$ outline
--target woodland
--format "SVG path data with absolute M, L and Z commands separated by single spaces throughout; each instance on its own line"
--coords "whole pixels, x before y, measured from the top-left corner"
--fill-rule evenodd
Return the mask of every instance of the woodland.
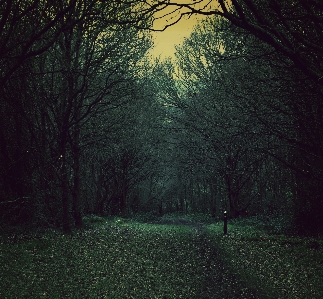
M 155 217 L 174 212 L 185 214 L 198 213 L 210 215 L 216 220 L 222 219 L 223 211 L 227 209 L 230 220 L 255 216 L 267 220 L 275 217 L 286 223 L 286 229 L 297 234 L 317 236 L 323 232 L 323 7 L 321 0 L 257 0 L 179 1 L 113 0 L 109 1 L 73 0 L 44 1 L 40 0 L 0 0 L 0 220 L 2 229 L 19 226 L 28 227 L 59 228 L 66 232 L 83 227 L 85 215 L 133 217 L 140 215 Z M 154 44 L 150 33 L 156 20 L 163 17 L 169 26 L 192 14 L 208 16 L 176 50 L 176 59 L 152 60 L 146 54 Z
M 143 299 L 296 298 L 323 298 L 323 4 L 320 0 L 57 0 L 0 0 L 0 298 L 78 298 Z M 204 16 L 187 38 L 177 46 L 175 56 L 167 59 L 153 58 L 149 54 L 154 44 L 152 31 L 162 30 L 194 15 Z M 229 219 L 224 228 L 223 218 L 225 210 Z M 156 23 L 166 25 L 157 29 Z

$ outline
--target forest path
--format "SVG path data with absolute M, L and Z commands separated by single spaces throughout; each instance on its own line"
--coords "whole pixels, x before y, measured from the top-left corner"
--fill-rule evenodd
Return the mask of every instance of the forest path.
M 159 221 L 155 222 L 155 224 L 159 224 L 174 225 L 181 225 L 191 227 L 200 232 L 204 231 L 204 224 L 200 222 L 195 221 L 182 218 L 175 218 L 173 219 L 160 219 Z
M 172 225 L 182 227 L 187 227 L 191 229 L 191 241 L 197 249 L 196 258 L 200 260 L 201 266 L 204 270 L 204 274 L 202 277 L 203 282 L 198 282 L 205 287 L 201 289 L 197 298 L 244 298 L 253 299 L 260 298 L 255 290 L 252 290 L 243 284 L 244 283 L 233 274 L 231 269 L 226 266 L 221 257 L 217 245 L 208 236 L 206 232 L 206 224 L 197 221 L 185 219 L 178 217 L 180 218 L 165 219 L 161 219 L 154 224 L 167 225 Z

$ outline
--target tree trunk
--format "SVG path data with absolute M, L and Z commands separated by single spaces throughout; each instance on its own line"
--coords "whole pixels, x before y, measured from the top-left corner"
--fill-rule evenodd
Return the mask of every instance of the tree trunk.
M 2 182 L 3 194 L 8 198 L 1 198 L 0 200 L 2 201 L 9 200 L 7 199 L 11 200 L 14 199 L 10 197 L 11 195 L 11 190 L 10 185 L 11 187 L 10 181 L 10 177 L 9 172 L 10 174 L 10 169 L 9 165 L 10 165 L 9 161 L 10 161 L 9 155 L 6 143 L 7 143 L 5 137 L 3 129 L 5 127 L 1 124 L 2 120 L 2 117 L 0 120 L 0 141 L 1 139 L 0 146 L 0 152 L 2 156 L 1 160 L 2 164 L 0 169 L 2 172 L 2 176 L 1 178 Z
M 296 174 L 296 185 L 295 204 L 294 221 L 294 225 L 298 233 L 308 235 L 317 235 L 323 231 L 323 187 L 320 181 L 315 178 L 309 177 L 305 177 L 301 174 Z
M 209 185 L 210 189 L 210 211 L 213 218 L 217 217 L 216 216 L 217 210 L 217 193 L 216 195 L 217 187 L 217 179 L 215 176 L 214 178 L 212 177 Z
M 237 195 L 233 188 L 232 179 L 228 174 L 226 178 L 227 189 L 229 208 L 229 217 L 235 219 L 233 218 L 237 218 L 239 216 L 239 212 L 237 209 L 237 204 L 236 206 L 237 199 Z
M 71 232 L 69 217 L 69 210 L 70 206 L 69 195 L 69 180 L 67 171 L 66 150 L 67 128 L 64 126 L 62 126 L 61 138 L 60 145 L 60 155 L 59 159 L 61 164 L 60 167 L 61 190 L 62 194 L 61 193 L 62 203 L 62 216 L 63 230 L 66 234 Z
M 126 180 L 124 176 L 123 180 L 121 190 L 122 188 L 122 193 L 120 197 L 120 209 L 121 215 L 122 217 L 126 217 L 127 204 L 126 201 L 127 195 Z
M 68 179 L 66 163 L 65 152 L 63 156 L 62 154 L 61 180 L 62 196 L 62 213 L 63 231 L 66 233 L 70 233 L 71 231 L 69 217 L 69 192 Z
M 74 135 L 74 146 L 72 147 L 73 151 L 74 159 L 74 176 L 73 197 L 73 215 L 75 223 L 76 228 L 80 228 L 83 226 L 81 208 L 81 200 L 80 179 L 80 153 L 81 155 L 79 142 L 80 136 L 80 129 L 78 124 L 77 123 Z

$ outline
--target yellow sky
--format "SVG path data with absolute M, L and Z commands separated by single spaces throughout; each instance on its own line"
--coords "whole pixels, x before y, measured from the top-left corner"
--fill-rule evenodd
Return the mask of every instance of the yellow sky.
M 154 41 L 154 47 L 149 53 L 153 59 L 160 56 L 163 60 L 168 57 L 174 57 L 175 49 L 175 45 L 181 44 L 185 38 L 189 36 L 197 22 L 203 18 L 202 16 L 192 16 L 189 18 L 181 19 L 178 23 L 169 27 L 163 32 L 152 32 L 153 37 Z M 161 21 L 155 25 L 155 28 L 162 28 L 163 23 Z
M 189 17 L 187 15 L 182 18 L 179 22 L 169 27 L 162 32 L 152 32 L 153 37 L 155 46 L 149 53 L 153 58 L 161 56 L 162 60 L 170 56 L 170 57 L 174 57 L 175 49 L 175 45 L 181 44 L 185 38 L 189 37 L 189 36 L 197 22 L 207 17 L 200 15 L 196 14 Z M 189 12 L 189 10 L 184 8 L 178 10 L 176 6 L 168 6 L 155 14 L 155 19 L 153 27 L 155 29 L 161 29 L 167 24 L 169 24 L 177 20 L 180 14 Z M 190 3 L 190 2 L 186 0 L 178 0 L 175 2 L 181 4 L 188 3 L 196 9 L 200 9 L 206 11 L 210 10 L 219 9 L 219 5 L 217 1 L 209 0 L 194 0 Z M 230 3 L 229 0 L 226 2 Z

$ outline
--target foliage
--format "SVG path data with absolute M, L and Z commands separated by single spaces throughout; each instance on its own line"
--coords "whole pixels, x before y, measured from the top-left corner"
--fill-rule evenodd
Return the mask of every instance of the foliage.
M 135 221 L 140 222 L 152 222 L 156 221 L 160 218 L 159 216 L 155 214 L 150 212 L 151 213 L 140 213 L 136 214 L 131 218 Z

